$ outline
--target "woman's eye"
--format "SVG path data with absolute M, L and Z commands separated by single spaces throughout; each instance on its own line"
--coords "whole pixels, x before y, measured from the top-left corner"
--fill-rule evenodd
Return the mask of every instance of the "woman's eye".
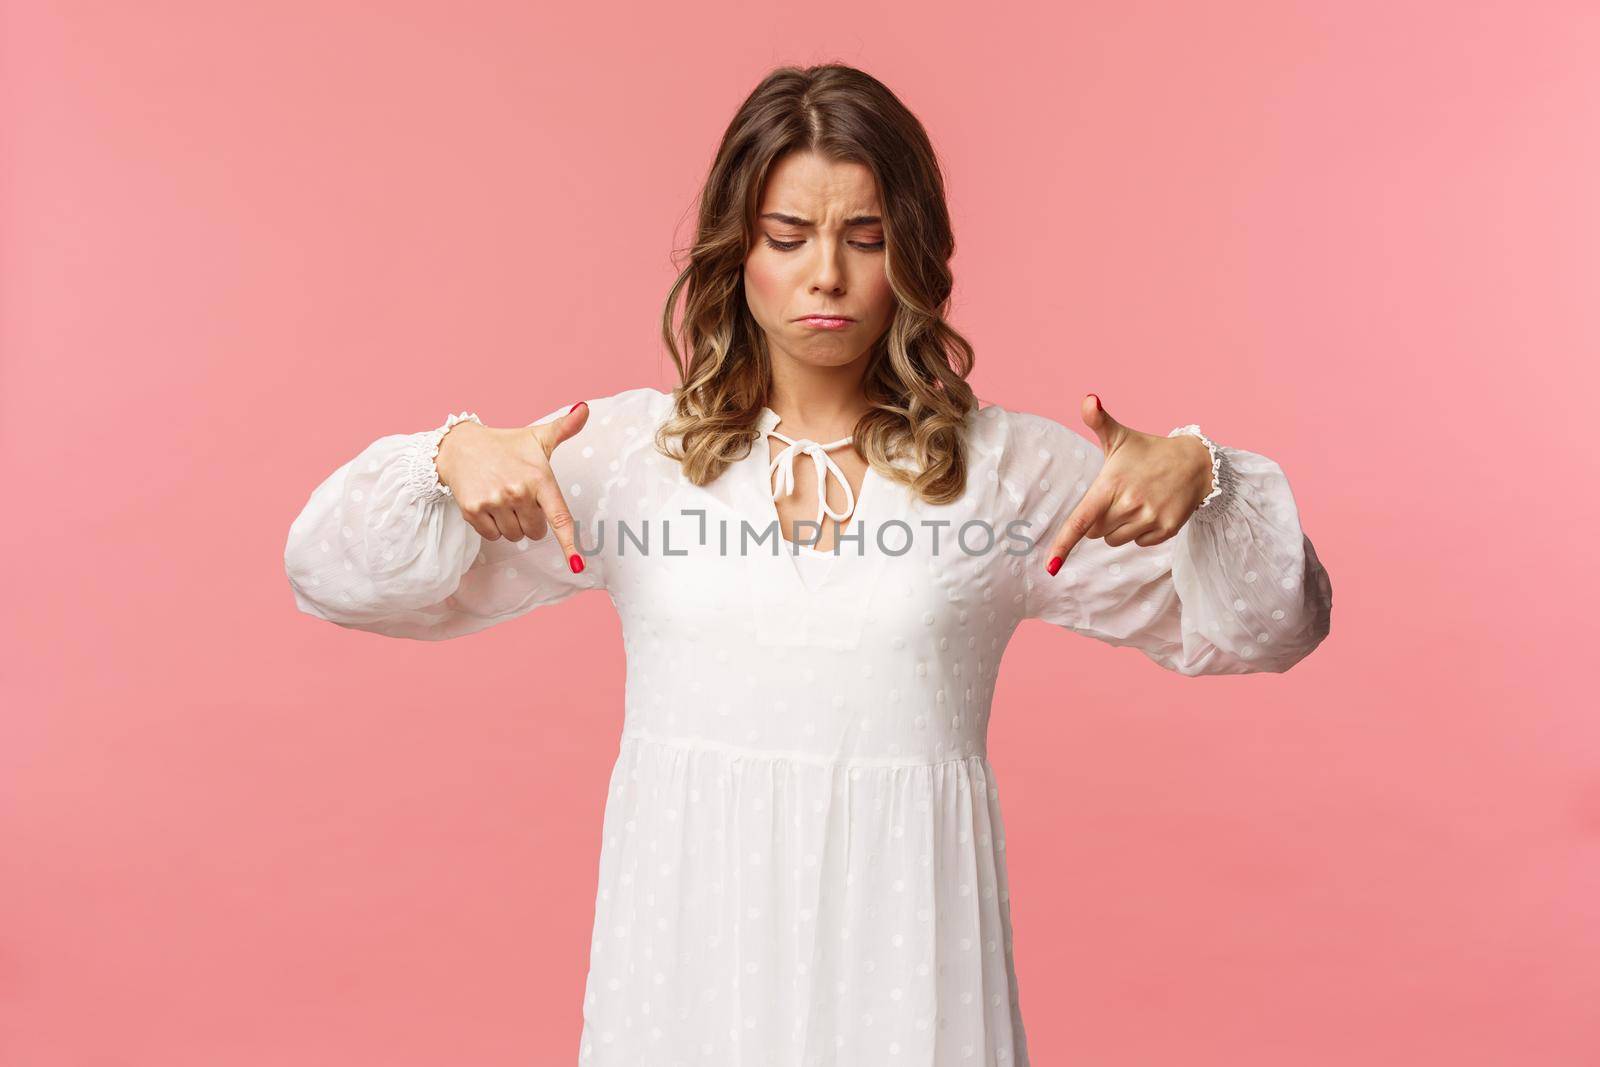
M 784 242 L 776 240 L 769 235 L 764 235 L 765 241 L 768 246 L 779 251 L 791 251 L 803 244 L 803 240 L 797 240 Z M 873 243 L 851 242 L 852 246 L 865 251 L 876 251 L 885 248 L 885 242 L 881 239 Z

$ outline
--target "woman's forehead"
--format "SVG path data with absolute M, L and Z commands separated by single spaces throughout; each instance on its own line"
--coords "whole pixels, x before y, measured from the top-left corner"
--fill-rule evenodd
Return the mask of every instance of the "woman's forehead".
M 822 216 L 841 217 L 880 214 L 875 179 L 869 168 L 858 163 L 830 160 L 808 151 L 785 158 L 770 173 L 762 198 L 761 213 L 776 212 L 811 221 L 819 221 Z

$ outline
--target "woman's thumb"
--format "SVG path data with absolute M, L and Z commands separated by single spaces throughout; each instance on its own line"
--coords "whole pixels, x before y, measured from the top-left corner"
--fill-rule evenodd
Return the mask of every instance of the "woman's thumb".
M 565 415 L 542 423 L 535 423 L 530 427 L 541 444 L 547 456 L 562 442 L 576 435 L 586 423 L 590 406 L 584 401 L 579 401 L 573 405 Z

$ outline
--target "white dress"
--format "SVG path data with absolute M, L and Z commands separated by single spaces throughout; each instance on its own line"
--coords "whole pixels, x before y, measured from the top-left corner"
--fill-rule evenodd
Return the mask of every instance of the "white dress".
M 380 438 L 322 482 L 291 526 L 284 561 L 298 609 L 342 626 L 428 641 L 462 636 L 588 590 L 603 590 L 620 614 L 627 672 L 622 731 L 605 810 L 577 1063 L 604 1067 L 882 1065 L 1018 1067 L 1029 1062 L 1013 960 L 1004 824 L 985 741 L 1000 660 L 1017 625 L 1029 617 L 1143 653 L 1162 667 L 1187 675 L 1287 671 L 1328 633 L 1332 594 L 1279 465 L 1255 453 L 1214 445 L 1214 494 L 1172 539 L 1153 547 L 1082 540 L 1052 578 L 1042 552 L 1105 461 L 1097 443 L 1046 417 L 987 405 L 970 420 L 967 489 L 955 503 L 930 505 L 870 467 L 839 550 L 796 559 L 779 531 L 765 436 L 709 486 L 695 487 L 651 443 L 672 396 L 640 387 L 593 400 L 585 429 L 555 450 L 552 463 L 579 526 L 587 567 L 573 575 L 556 540 L 485 541 L 465 520 L 432 468 L 442 428 Z M 1024 555 L 1006 532 L 1012 519 L 1036 545 Z M 763 408 L 761 430 L 772 431 L 779 416 Z

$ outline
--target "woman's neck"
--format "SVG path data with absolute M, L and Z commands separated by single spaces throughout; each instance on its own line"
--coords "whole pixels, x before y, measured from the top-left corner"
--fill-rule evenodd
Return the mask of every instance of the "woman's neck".
M 807 373 L 779 373 L 776 369 L 769 385 L 766 405 L 778 414 L 784 431 L 824 441 L 849 435 L 861 415 L 872 409 L 862 393 L 860 372 L 854 372 L 847 378 L 835 372 L 854 368 L 806 368 Z

